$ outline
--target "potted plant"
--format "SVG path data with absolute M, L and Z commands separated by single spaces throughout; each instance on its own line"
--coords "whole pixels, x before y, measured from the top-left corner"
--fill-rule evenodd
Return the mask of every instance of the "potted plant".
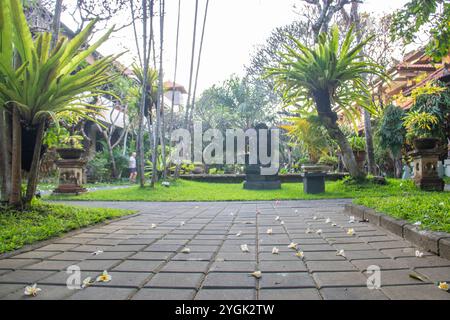
M 84 151 L 82 144 L 83 137 L 79 135 L 70 135 L 68 136 L 63 138 L 56 149 L 59 155 L 62 159 L 80 159 Z
M 335 168 L 337 165 L 339 161 L 337 157 L 328 155 L 324 155 L 319 159 L 318 164 L 323 165 L 328 167 L 329 169 L 328 171 Z
M 435 148 L 439 140 L 436 136 L 435 132 L 435 127 L 439 121 L 435 115 L 425 112 L 410 111 L 404 119 L 404 125 L 408 134 L 406 136 L 408 141 L 413 143 L 414 147 L 418 150 L 430 150 Z
M 349 142 L 354 155 L 355 159 L 357 163 L 360 168 L 363 168 L 365 160 L 366 160 L 366 142 L 364 137 L 356 136 L 354 136 L 349 138 Z

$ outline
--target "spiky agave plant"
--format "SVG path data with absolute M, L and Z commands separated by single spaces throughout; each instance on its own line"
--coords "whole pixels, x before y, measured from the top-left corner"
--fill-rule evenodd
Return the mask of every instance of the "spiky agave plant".
M 113 29 L 110 30 L 92 45 L 88 46 L 87 41 L 94 28 L 95 21 L 90 22 L 87 27 L 72 39 L 61 37 L 53 49 L 51 46 L 51 33 L 41 33 L 33 40 L 20 0 L 1 0 L 0 13 L 0 110 L 5 111 L 11 119 L 12 129 L 11 193 L 9 197 L 10 205 L 22 205 L 21 192 L 21 149 L 22 145 L 21 132 L 24 127 L 35 131 L 35 141 L 26 141 L 27 144 L 34 144 L 34 149 L 29 176 L 25 202 L 30 203 L 36 190 L 38 169 L 40 154 L 44 132 L 48 122 L 56 119 L 59 113 L 69 111 L 91 119 L 99 107 L 89 103 L 91 98 L 105 93 L 100 88 L 114 79 L 106 72 L 118 55 L 103 57 L 92 64 L 85 64 L 86 58 L 108 39 Z
M 290 46 L 285 45 L 286 53 L 279 53 L 280 65 L 276 68 L 268 68 L 267 77 L 274 77 L 277 89 L 283 93 L 283 101 L 286 106 L 295 106 L 301 111 L 312 112 L 316 111 L 322 123 L 327 130 L 331 138 L 335 140 L 339 146 L 343 155 L 343 160 L 352 177 L 358 178 L 366 176 L 358 167 L 347 139 L 337 124 L 338 118 L 338 113 L 342 113 L 347 119 L 353 122 L 359 117 L 358 107 L 363 107 L 372 112 L 369 88 L 365 80 L 365 75 L 372 74 L 385 78 L 382 66 L 362 59 L 362 50 L 365 44 L 373 38 L 369 37 L 363 41 L 355 44 L 355 36 L 352 28 L 348 31 L 340 46 L 338 29 L 335 25 L 329 33 L 323 33 L 319 36 L 318 43 L 313 47 L 307 47 L 294 38 L 290 37 L 294 45 Z

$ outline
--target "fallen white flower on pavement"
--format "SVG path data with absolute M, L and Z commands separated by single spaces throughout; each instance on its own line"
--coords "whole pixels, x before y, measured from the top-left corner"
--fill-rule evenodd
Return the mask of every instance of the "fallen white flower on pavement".
M 240 237 L 242 235 L 242 231 L 240 231 L 235 235 L 238 237 Z
M 313 220 L 317 220 L 318 219 L 317 216 L 313 216 Z
M 256 271 L 250 274 L 251 275 L 254 277 L 258 279 L 262 277 L 262 275 L 261 271 Z
M 110 276 L 106 270 L 102 273 L 102 275 L 98 277 L 97 277 L 96 281 L 99 282 L 107 282 L 111 281 L 112 277 Z
M 24 291 L 24 293 L 26 296 L 30 296 L 35 297 L 41 291 L 43 291 L 39 288 L 38 288 L 36 283 L 31 286 L 27 286 Z
M 355 221 L 355 217 L 354 216 L 350 216 L 349 223 L 354 223 Z
M 284 221 L 281 221 L 280 224 L 283 225 L 285 224 Z
M 153 229 L 156 228 L 156 224 L 151 224 L 151 228 Z
M 438 288 L 442 290 L 447 291 L 449 290 L 449 284 L 448 286 L 447 282 L 439 282 L 438 287 Z
M 352 236 L 356 233 L 355 232 L 353 228 L 349 228 L 347 231 L 347 234 L 351 236 Z
M 241 244 L 241 250 L 244 252 L 249 252 L 249 249 L 247 244 L 243 244 L 242 246 Z
M 340 256 L 345 257 L 345 253 L 344 249 L 341 249 L 337 251 L 336 254 L 338 256 Z
M 273 247 L 272 252 L 272 254 L 279 254 L 279 249 L 277 247 Z
M 95 256 L 96 256 L 101 254 L 105 251 L 99 250 L 96 251 L 91 254 Z
M 184 226 L 185 224 L 185 222 L 183 220 L 181 223 L 180 221 L 180 226 Z
M 184 247 L 181 251 L 181 253 L 185 253 L 186 254 L 190 253 L 190 248 L 185 247 L 185 249 Z
M 415 251 L 415 256 L 419 258 L 423 257 L 424 254 L 425 253 L 418 250 Z
M 297 251 L 296 254 L 297 257 L 302 258 L 304 257 L 304 255 L 303 251 Z
M 329 219 L 328 217 L 325 221 L 325 223 L 330 223 L 331 221 L 330 217 Z
M 293 212 L 298 213 L 298 210 L 297 209 Z
M 320 234 L 319 235 L 322 233 L 322 229 L 318 229 L 316 232 L 316 234 Z
M 232 212 L 229 213 L 231 214 L 229 215 L 234 216 L 234 213 Z
M 307 228 L 305 232 L 307 234 L 313 233 L 311 232 L 313 231 L 309 228 Z
M 278 215 L 275 219 L 275 221 L 280 221 L 280 217 Z
M 422 222 L 421 224 L 421 221 L 418 221 L 413 224 L 416 226 L 421 226 Z
M 273 233 L 273 229 L 272 228 L 268 228 L 270 229 L 267 229 L 266 233 L 270 235 L 274 234 Z
M 334 227 L 336 227 L 338 225 L 335 223 L 330 224 Z
M 296 251 L 298 244 L 298 243 L 291 242 L 288 246 L 289 249 L 295 249 Z
M 91 277 L 87 277 L 87 278 L 83 280 L 81 287 L 82 288 L 84 289 L 85 288 L 90 286 L 95 283 L 94 279 L 93 281 Z

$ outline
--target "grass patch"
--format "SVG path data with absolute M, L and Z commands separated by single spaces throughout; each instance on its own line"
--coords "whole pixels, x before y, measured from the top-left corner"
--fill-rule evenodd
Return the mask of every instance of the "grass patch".
M 405 196 L 415 194 L 421 194 L 421 191 L 417 190 L 411 181 L 405 181 L 389 179 L 387 185 L 379 185 L 369 181 L 362 184 L 352 184 L 345 181 L 326 182 L 326 193 L 316 195 L 304 194 L 302 183 L 284 183 L 281 190 L 244 190 L 241 184 L 210 183 L 181 180 L 172 183 L 170 187 L 165 187 L 158 184 L 154 189 L 148 188 L 141 188 L 137 186 L 125 189 L 107 190 L 100 190 L 76 196 L 67 196 L 59 195 L 46 197 L 52 200 L 83 200 L 118 201 L 232 201 L 259 200 L 288 200 L 354 198 L 368 196 L 374 197 L 378 196 L 399 195 Z
M 60 236 L 66 232 L 95 224 L 103 221 L 128 215 L 134 212 L 127 210 L 108 209 L 98 208 L 99 209 L 75 207 L 57 204 L 50 204 L 39 201 L 35 201 L 29 211 L 17 211 L 4 207 L 0 207 L 0 253 L 15 250 L 20 248 L 27 244 L 31 244 L 35 242 L 48 239 L 52 237 Z
M 421 227 L 428 230 L 450 232 L 450 193 L 437 193 L 429 193 L 417 195 L 411 195 L 406 199 L 402 196 L 370 197 L 363 197 L 354 200 L 354 203 L 370 207 L 376 210 L 390 215 L 397 218 L 404 219 L 412 223 L 419 221 L 422 223 Z

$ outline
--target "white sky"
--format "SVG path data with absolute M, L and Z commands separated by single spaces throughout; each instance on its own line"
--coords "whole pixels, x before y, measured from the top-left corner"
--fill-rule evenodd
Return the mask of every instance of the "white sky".
M 256 46 L 263 44 L 274 28 L 288 24 L 296 19 L 296 15 L 293 11 L 293 3 L 301 4 L 300 0 L 210 0 L 208 16 L 198 86 L 198 94 L 213 84 L 221 82 L 234 73 L 244 75 L 244 65 L 248 64 L 250 57 Z M 183 84 L 187 89 L 189 81 L 189 75 L 195 0 L 182 0 L 178 71 L 177 82 Z M 174 69 L 177 9 L 178 0 L 166 0 L 164 71 L 166 80 L 172 80 Z M 131 51 L 122 58 L 121 62 L 128 66 L 137 58 L 132 26 L 118 32 L 98 50 L 103 54 L 110 54 L 128 50 Z M 408 0 L 365 0 L 361 11 L 372 12 L 377 14 L 388 13 L 403 6 Z M 197 39 L 200 39 L 204 8 L 207 0 L 200 0 Z M 120 24 L 120 16 L 115 23 Z M 63 16 L 63 21 L 70 24 Z

